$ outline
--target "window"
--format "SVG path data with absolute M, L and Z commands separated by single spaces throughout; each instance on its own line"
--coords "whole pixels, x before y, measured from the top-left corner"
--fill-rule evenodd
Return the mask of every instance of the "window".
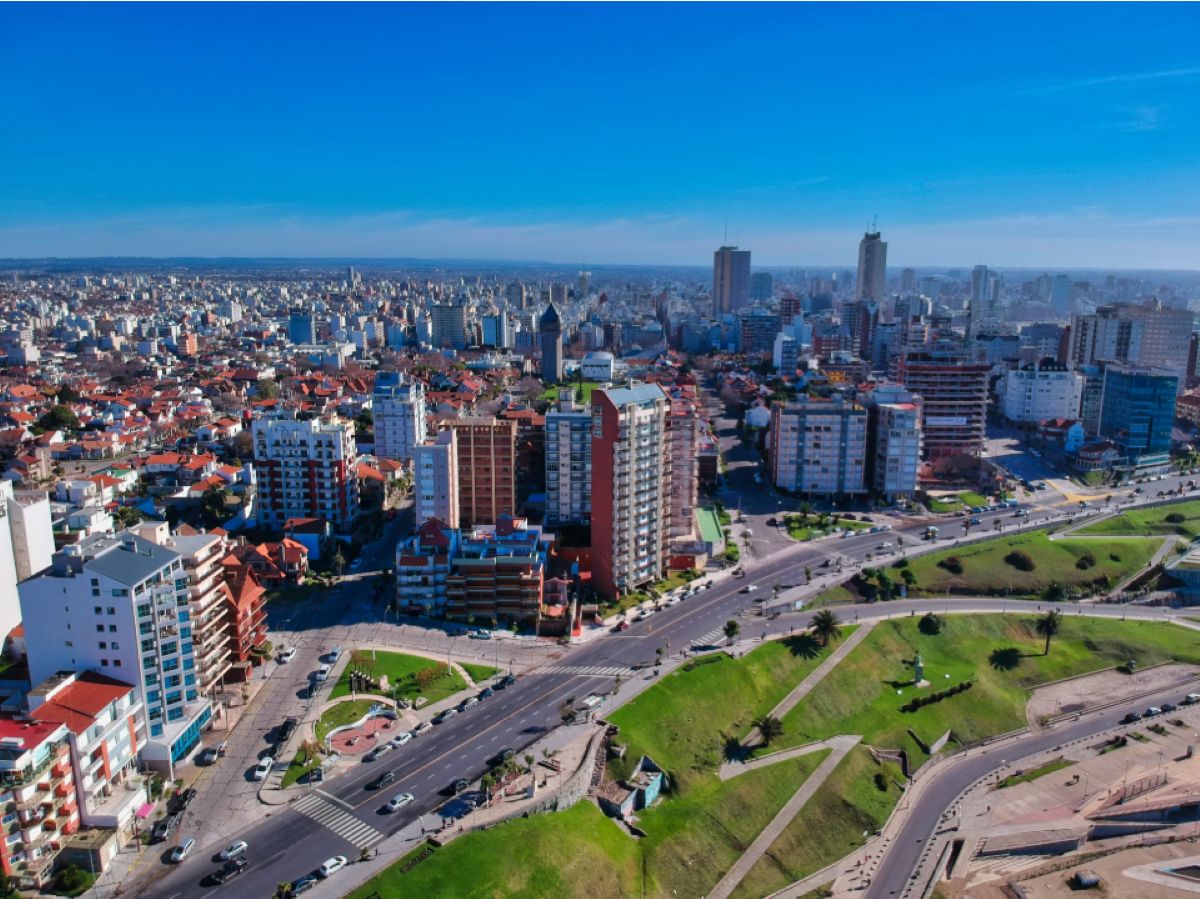
M 94 609 L 94 614 L 98 615 L 101 614 L 102 608 L 101 606 L 95 606 Z
M 111 643 L 111 649 L 114 650 L 118 650 L 119 648 L 119 644 L 115 641 Z
M 114 658 L 113 663 L 115 667 L 121 667 L 123 662 L 119 659 L 115 659 Z M 114 650 L 116 648 L 115 644 L 114 646 Z
M 116 633 L 118 629 L 116 624 L 109 624 L 108 627 L 108 633 Z
M 125 588 L 114 588 L 111 592 L 113 597 L 125 597 L 129 596 L 129 590 Z
M 101 666 L 104 667 L 108 667 L 110 661 L 106 658 L 102 658 L 101 661 Z
M 107 608 L 107 614 L 110 615 L 115 615 L 115 607 L 109 606 Z
M 102 624 L 97 624 L 96 627 L 97 632 L 102 633 L 104 632 L 104 625 Z

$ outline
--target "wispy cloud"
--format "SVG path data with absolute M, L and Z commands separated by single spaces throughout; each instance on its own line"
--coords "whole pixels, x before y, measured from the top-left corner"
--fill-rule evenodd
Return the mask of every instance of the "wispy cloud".
M 1159 130 L 1162 126 L 1162 112 L 1159 107 L 1151 106 L 1139 106 L 1131 109 L 1123 110 L 1123 117 L 1108 126 L 1111 130 L 1129 132 L 1150 132 Z
M 1123 85 L 1154 81 L 1162 81 L 1200 76 L 1200 67 L 1185 67 L 1147 72 L 1125 73 L 1046 84 L 1031 88 L 1026 92 L 1034 94 L 1048 94 L 1066 92 L 1113 85 Z

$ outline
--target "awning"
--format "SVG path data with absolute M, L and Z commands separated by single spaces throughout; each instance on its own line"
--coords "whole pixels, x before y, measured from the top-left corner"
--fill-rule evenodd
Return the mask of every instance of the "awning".
M 136 817 L 143 819 L 149 816 L 154 810 L 154 803 L 145 803 L 139 807 L 136 812 Z

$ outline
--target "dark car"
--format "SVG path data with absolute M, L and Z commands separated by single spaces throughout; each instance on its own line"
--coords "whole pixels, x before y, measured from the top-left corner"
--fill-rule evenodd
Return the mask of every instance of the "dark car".
M 1164 702 L 1161 707 L 1162 713 L 1168 713 L 1177 711 L 1178 707 L 1175 703 L 1169 702 Z
M 491 760 L 493 765 L 500 765 L 514 757 L 515 753 L 514 749 L 506 747 L 500 750 Z
M 292 881 L 291 888 L 292 895 L 297 895 L 306 892 L 315 886 L 319 879 L 312 875 L 307 875 Z
M 469 785 L 469 781 L 463 778 L 458 778 L 441 791 L 444 795 L 455 796 L 461 793 L 467 789 Z
M 492 697 L 494 693 L 493 689 L 489 687 L 485 687 L 482 691 L 479 692 L 478 697 L 480 699 L 486 699 Z
M 180 816 L 176 814 L 169 814 L 154 825 L 151 837 L 151 842 L 161 842 L 167 840 L 176 827 Z
M 170 811 L 177 812 L 181 812 L 197 797 L 197 791 L 193 788 L 188 788 L 174 795 L 170 801 L 169 805 Z
M 367 785 L 367 788 L 371 790 L 378 790 L 395 781 L 396 777 L 394 772 L 390 771 L 385 771 Z
M 210 765 L 216 762 L 219 756 L 218 748 L 214 747 L 208 747 L 202 751 L 198 757 L 198 764 L 205 765 Z
M 224 884 L 243 872 L 249 863 L 246 858 L 236 858 L 225 862 L 223 866 L 211 875 L 213 882 L 220 884 Z
M 297 720 L 292 717 L 288 717 L 280 726 L 278 730 L 278 735 L 277 742 L 286 742 L 294 733 L 298 724 Z
M 458 714 L 458 710 L 454 708 L 450 708 L 444 710 L 440 713 L 432 718 L 431 720 L 433 724 L 439 725 L 443 723 L 453 716 Z
M 515 675 L 509 674 L 503 678 L 501 682 L 506 686 L 510 686 L 515 684 L 517 679 Z
M 1122 718 L 1120 723 L 1125 724 L 1131 724 L 1141 720 L 1141 715 L 1136 712 L 1129 712 Z

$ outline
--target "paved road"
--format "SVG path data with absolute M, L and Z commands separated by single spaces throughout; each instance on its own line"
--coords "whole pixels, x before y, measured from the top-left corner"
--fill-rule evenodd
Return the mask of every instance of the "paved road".
M 879 542 L 903 542 L 913 551 L 926 548 L 918 538 L 924 522 L 913 520 L 905 529 L 808 544 L 789 544 L 773 555 L 748 563 L 749 575 L 744 581 L 718 579 L 712 588 L 625 631 L 576 647 L 557 663 L 521 677 L 518 683 L 398 751 L 329 781 L 303 801 L 302 812 L 290 805 L 271 812 L 267 819 L 236 834 L 252 845 L 248 872 L 221 890 L 231 896 L 269 896 L 280 881 L 297 878 L 333 854 L 357 855 L 359 849 L 403 828 L 420 816 L 428 828 L 440 824 L 441 790 L 457 777 L 476 779 L 499 749 L 509 747 L 520 750 L 559 723 L 558 708 L 565 699 L 611 688 L 617 671 L 628 680 L 634 667 L 652 663 L 659 645 L 671 653 L 692 646 L 719 642 L 724 621 L 741 617 L 744 637 L 782 634 L 805 625 L 808 613 L 786 614 L 773 619 L 754 618 L 753 599 L 769 595 L 772 584 L 803 584 L 805 566 L 818 573 L 823 562 L 850 567 L 879 554 Z M 156 868 L 157 878 L 130 889 L 132 895 L 173 898 L 218 892 L 200 882 L 215 865 L 208 854 L 201 851 L 180 866 Z M 1003 611 L 1029 606 L 992 598 L 955 600 L 911 600 L 838 608 L 843 620 L 918 613 L 951 605 L 958 611 Z M 1063 611 L 1161 618 L 1162 610 L 1062 605 Z M 416 801 L 403 812 L 389 816 L 378 811 L 387 798 L 400 790 L 414 793 Z M 981 515 L 982 524 L 973 530 L 991 533 L 994 520 L 1010 531 L 1017 521 L 1006 511 Z M 397 780 L 380 793 L 366 790 L 366 783 L 383 770 L 393 770 Z M 760 586 L 760 592 L 744 594 L 738 591 L 749 582 Z M 307 673 L 307 666 L 296 666 L 298 677 Z M 936 543 L 939 548 L 953 541 L 944 538 Z M 216 852 L 219 844 L 203 848 Z

